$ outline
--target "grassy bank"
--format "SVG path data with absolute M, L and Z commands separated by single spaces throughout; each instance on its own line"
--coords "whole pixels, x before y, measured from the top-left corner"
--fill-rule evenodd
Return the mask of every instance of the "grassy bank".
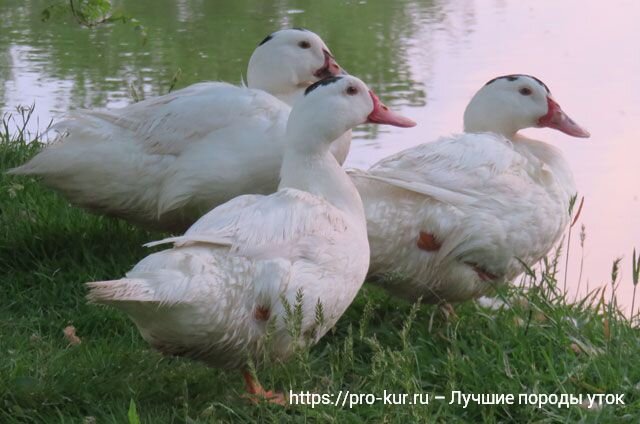
M 25 161 L 39 149 L 38 143 L 24 144 L 24 136 L 0 133 L 0 422 L 7 423 L 116 423 L 131 422 L 154 423 L 279 422 L 411 422 L 417 420 L 432 422 L 637 422 L 640 415 L 640 345 L 637 332 L 605 297 L 595 293 L 588 302 L 569 304 L 557 288 L 554 272 L 536 270 L 533 290 L 512 289 L 501 295 L 512 300 L 509 307 L 493 311 L 471 302 L 456 306 L 456 315 L 447 317 L 436 307 L 412 305 L 388 298 L 376 288 L 366 286 L 334 329 L 312 350 L 299 353 L 292 361 L 257 370 L 262 383 L 269 388 L 337 395 L 341 392 L 383 395 L 384 391 L 395 393 L 445 395 L 445 400 L 430 399 L 428 405 L 385 405 L 383 401 L 351 407 L 327 405 L 282 407 L 265 404 L 255 406 L 242 399 L 243 385 L 239 373 L 218 371 L 190 361 L 162 357 L 148 348 L 129 319 L 115 311 L 86 304 L 84 282 L 119 277 L 150 251 L 140 245 L 161 236 L 141 230 L 120 221 L 93 216 L 71 206 L 33 179 L 6 176 L 3 171 Z M 556 405 L 479 405 L 472 400 L 468 406 L 449 404 L 452 390 L 470 394 L 517 394 L 521 393 L 582 395 L 593 394 L 624 394 L 625 405 L 599 405 L 590 409 L 583 405 L 560 408 Z M 63 335 L 63 328 L 74 325 L 81 344 Z

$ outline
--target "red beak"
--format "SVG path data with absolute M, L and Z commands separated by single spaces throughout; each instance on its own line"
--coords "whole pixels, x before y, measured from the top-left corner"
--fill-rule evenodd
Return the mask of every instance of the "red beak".
M 371 97 L 374 105 L 373 110 L 369 115 L 366 122 L 370 123 L 385 124 L 404 128 L 413 127 L 417 124 L 414 121 L 392 111 L 380 101 L 378 97 L 371 91 L 369 91 Z
M 324 55 L 325 59 L 323 67 L 314 72 L 314 76 L 320 79 L 323 79 L 328 77 L 346 74 L 339 65 L 336 61 L 332 54 L 328 50 L 323 50 Z
M 575 137 L 586 138 L 590 137 L 590 133 L 585 129 L 573 121 L 550 96 L 547 97 L 548 105 L 548 113 L 538 120 L 538 125 L 541 127 L 547 127 L 555 129 Z

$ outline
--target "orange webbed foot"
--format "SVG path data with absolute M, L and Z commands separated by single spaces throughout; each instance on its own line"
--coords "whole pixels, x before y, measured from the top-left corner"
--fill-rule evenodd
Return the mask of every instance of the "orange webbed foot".
M 252 403 L 257 404 L 263 401 L 283 406 L 287 405 L 287 401 L 285 395 L 282 393 L 272 391 L 264 389 L 257 380 L 253 377 L 249 371 L 244 371 L 243 376 L 245 380 L 247 393 L 242 397 L 249 399 Z

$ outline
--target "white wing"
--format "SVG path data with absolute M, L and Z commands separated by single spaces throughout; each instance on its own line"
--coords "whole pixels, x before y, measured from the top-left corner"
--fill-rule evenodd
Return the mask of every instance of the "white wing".
M 528 158 L 515 151 L 511 142 L 502 136 L 486 133 L 481 134 L 463 134 L 441 139 L 405 150 L 383 159 L 374 165 L 366 172 L 370 177 L 405 189 L 414 191 L 453 205 L 467 204 L 487 192 L 487 184 L 492 185 L 496 178 L 506 178 L 510 180 L 509 187 L 517 189 L 524 181 L 539 180 L 544 174 L 541 162 L 532 157 Z
M 95 128 L 94 134 L 115 138 L 123 137 L 132 138 L 148 153 L 153 154 L 178 155 L 193 143 L 211 138 L 213 133 L 219 132 L 218 138 L 223 139 L 225 128 L 237 126 L 249 119 L 260 119 L 267 130 L 281 113 L 289 113 L 290 107 L 264 91 L 251 89 L 220 82 L 207 82 L 195 84 L 183 89 L 161 96 L 142 101 L 120 109 L 111 110 L 79 111 L 72 113 L 69 118 L 57 124 L 54 129 L 73 135 L 73 131 L 90 127 Z
M 347 223 L 342 212 L 323 199 L 297 189 L 283 189 L 269 196 L 253 195 L 240 196 L 212 210 L 197 221 L 183 236 L 173 237 L 147 244 L 150 246 L 172 242 L 179 246 L 201 243 L 228 246 L 233 253 L 243 256 L 263 259 L 281 257 L 291 259 L 295 257 L 316 256 L 322 253 L 322 246 L 332 247 L 347 232 Z

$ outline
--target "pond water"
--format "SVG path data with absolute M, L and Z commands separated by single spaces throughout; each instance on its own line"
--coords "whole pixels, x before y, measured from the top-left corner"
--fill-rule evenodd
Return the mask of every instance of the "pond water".
M 589 1 L 585 0 L 543 0 L 527 1 L 481 0 L 418 1 L 358 0 L 351 1 L 269 0 L 206 1 L 202 0 L 140 0 L 114 1 L 115 7 L 140 20 L 147 30 L 146 40 L 129 25 L 115 24 L 86 30 L 64 15 L 41 23 L 41 12 L 50 2 L 41 0 L 2 0 L 0 7 L 0 112 L 12 111 L 18 105 L 35 105 L 41 125 L 75 108 L 120 107 L 132 102 L 131 86 L 143 97 L 166 93 L 178 71 L 177 88 L 202 80 L 240 81 L 253 48 L 267 34 L 281 27 L 303 26 L 320 34 L 346 70 L 366 81 L 389 104 L 419 122 L 419 127 L 409 131 L 364 127 L 358 130 L 348 165 L 364 167 L 393 152 L 461 130 L 462 111 L 473 93 L 492 77 L 510 73 L 531 73 L 546 82 L 561 105 L 573 118 L 591 131 L 591 139 L 575 139 L 544 128 L 525 131 L 529 136 L 552 143 L 564 152 L 575 174 L 576 183 L 586 202 L 580 220 L 586 227 L 581 291 L 609 283 L 613 258 L 623 257 L 619 301 L 629 306 L 631 299 L 631 251 L 640 245 L 640 54 L 636 27 L 640 21 L 640 4 L 634 0 Z M 581 247 L 576 241 L 568 270 L 569 284 L 577 291 Z

